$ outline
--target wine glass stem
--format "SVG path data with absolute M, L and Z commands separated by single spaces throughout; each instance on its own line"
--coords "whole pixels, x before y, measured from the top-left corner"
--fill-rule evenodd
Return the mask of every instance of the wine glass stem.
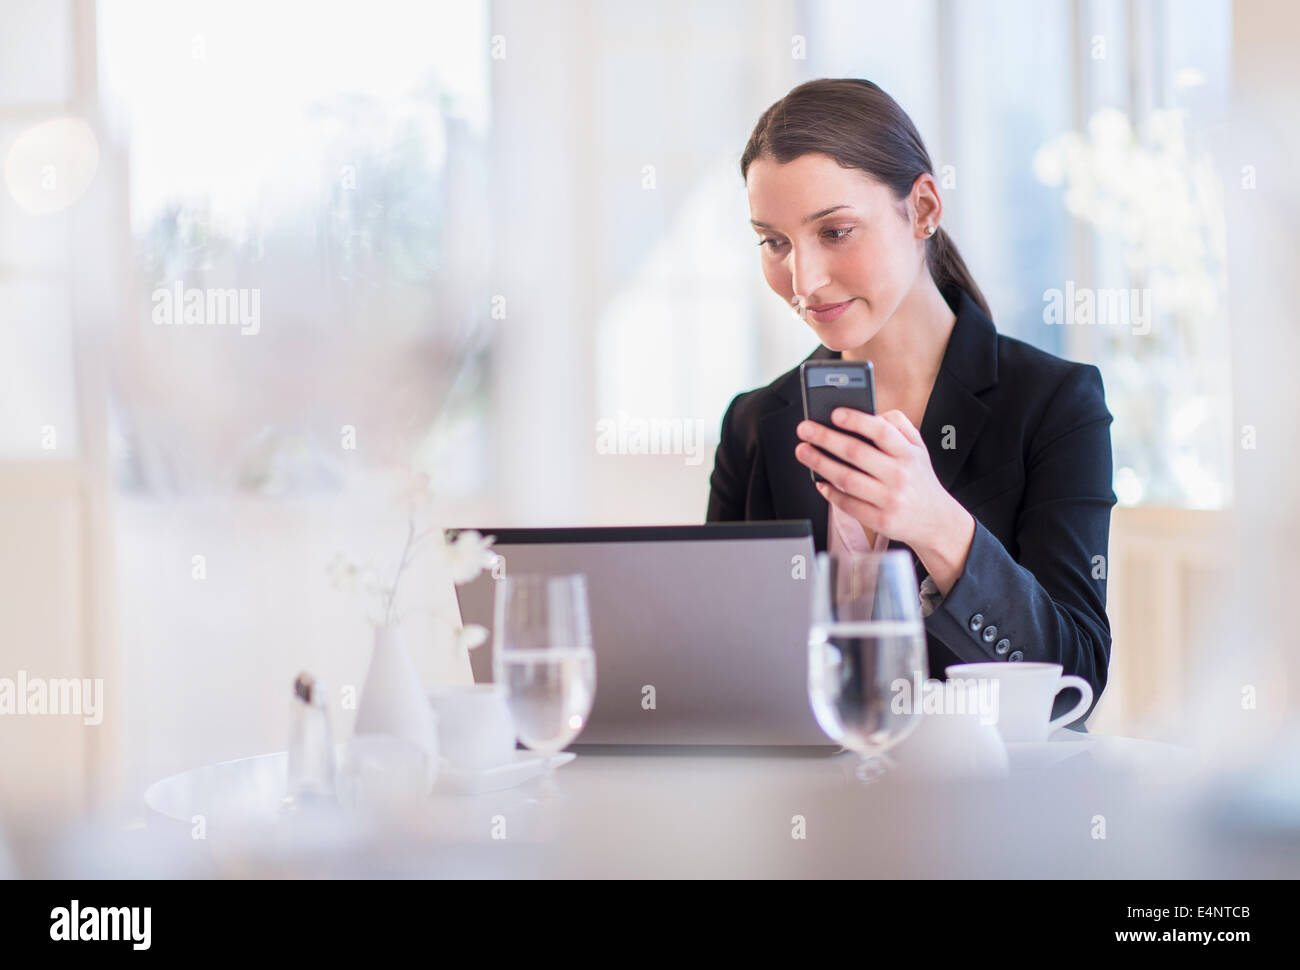
M 553 754 L 546 754 L 543 759 L 543 770 L 541 782 L 541 792 L 543 797 L 549 799 L 553 797 L 556 793 L 555 770 L 555 759 Z
M 855 772 L 855 777 L 864 784 L 870 784 L 876 781 L 887 772 L 892 765 L 892 761 L 882 753 L 863 754 Z

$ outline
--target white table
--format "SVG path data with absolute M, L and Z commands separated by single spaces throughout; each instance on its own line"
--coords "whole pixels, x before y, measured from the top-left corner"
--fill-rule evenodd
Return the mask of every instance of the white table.
M 1022 877 L 1079 878 L 1293 876 L 1300 871 L 1300 849 L 1252 851 L 1202 817 L 1208 783 L 1190 750 L 1156 742 L 1094 735 L 1068 742 L 1072 755 L 1053 764 L 1015 765 L 1010 777 L 954 783 L 918 782 L 891 776 L 867 787 L 851 779 L 852 759 L 751 756 L 585 754 L 558 771 L 556 802 L 530 805 L 538 783 L 472 796 L 434 793 L 378 818 L 349 817 L 243 820 L 213 796 L 256 778 L 264 810 L 284 782 L 282 753 L 186 771 L 152 787 L 150 800 L 173 818 L 155 814 L 144 850 L 157 846 L 180 875 L 679 877 Z M 201 838 L 195 838 L 194 814 L 204 814 Z

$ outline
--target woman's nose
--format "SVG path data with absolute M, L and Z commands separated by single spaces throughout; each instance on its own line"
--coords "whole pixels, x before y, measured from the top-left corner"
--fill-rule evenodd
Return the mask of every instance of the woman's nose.
M 794 295 L 806 303 L 811 295 L 819 291 L 827 281 L 825 277 L 825 261 L 818 253 L 805 248 L 801 253 L 792 246 L 790 255 L 791 283 Z

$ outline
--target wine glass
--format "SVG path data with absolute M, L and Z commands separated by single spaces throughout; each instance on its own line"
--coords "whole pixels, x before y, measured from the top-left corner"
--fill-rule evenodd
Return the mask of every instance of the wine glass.
M 816 720 L 827 735 L 861 757 L 854 774 L 866 784 L 876 780 L 892 765 L 884 753 L 914 731 L 921 713 L 915 689 L 928 678 L 926 639 L 920 611 L 920 597 L 910 554 L 905 549 L 831 556 L 820 552 L 814 569 L 812 615 L 808 639 L 808 694 Z
M 541 800 L 549 800 L 554 794 L 554 756 L 580 734 L 590 713 L 595 693 L 595 656 L 591 641 L 586 576 L 579 574 L 555 576 L 521 574 L 502 577 L 496 589 L 494 628 L 494 681 L 503 685 L 518 739 L 544 757 Z

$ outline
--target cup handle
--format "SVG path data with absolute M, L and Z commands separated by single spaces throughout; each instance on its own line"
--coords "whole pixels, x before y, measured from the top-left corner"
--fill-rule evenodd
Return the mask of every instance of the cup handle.
M 1075 719 L 1091 705 L 1093 698 L 1093 689 L 1087 681 L 1077 675 L 1063 675 L 1059 683 L 1054 697 L 1064 689 L 1072 687 L 1076 688 L 1081 692 L 1082 696 L 1078 704 L 1069 712 L 1049 722 L 1048 729 L 1048 735 L 1064 725 L 1070 723 Z

